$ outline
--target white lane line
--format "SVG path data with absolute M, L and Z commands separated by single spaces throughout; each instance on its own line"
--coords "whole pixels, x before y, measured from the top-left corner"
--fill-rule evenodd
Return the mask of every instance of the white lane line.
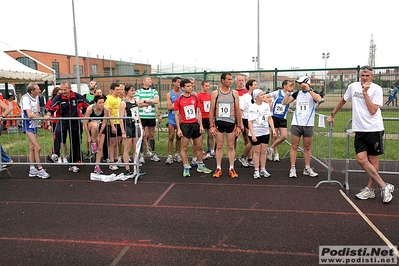
M 160 201 L 165 197 L 168 192 L 172 189 L 175 184 L 176 183 L 172 183 L 165 191 L 156 201 L 153 205 L 153 206 L 157 206 Z
M 122 250 L 114 260 L 111 264 L 111 266 L 116 266 L 120 260 L 121 260 L 124 255 L 128 250 L 131 247 L 129 246 L 125 246 Z
M 387 245 L 389 248 L 393 250 L 397 257 L 399 257 L 399 253 L 397 249 L 385 236 L 369 219 L 353 202 L 341 189 L 340 192 L 341 194 L 348 202 L 358 213 L 367 223 L 380 237 Z

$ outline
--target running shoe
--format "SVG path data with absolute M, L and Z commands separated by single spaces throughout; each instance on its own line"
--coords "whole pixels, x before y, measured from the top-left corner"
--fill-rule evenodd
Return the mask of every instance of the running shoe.
M 254 171 L 253 177 L 256 179 L 260 179 L 261 177 L 260 173 L 258 172 L 260 171 Z
M 32 178 L 37 176 L 38 174 L 38 170 L 34 167 L 32 168 L 30 168 L 29 173 L 29 177 Z
M 273 161 L 273 149 L 271 148 L 267 148 L 267 158 L 269 161 Z
M 133 172 L 129 169 L 130 170 L 126 170 L 126 172 L 124 174 L 126 178 L 133 178 L 134 176 Z
M 184 168 L 183 173 L 183 177 L 190 177 L 190 173 L 189 168 L 185 167 Z
M 124 165 L 122 158 L 123 157 L 118 157 L 117 163 L 116 161 L 117 166 L 121 167 L 125 166 Z
M 289 174 L 289 178 L 296 178 L 297 176 L 296 169 L 295 168 L 291 168 Z
M 147 150 L 146 155 L 150 157 L 154 154 L 149 150 Z
M 212 171 L 212 170 L 207 168 L 205 164 L 199 164 L 197 168 L 197 172 L 201 172 L 207 174 L 211 173 Z
M 173 156 L 173 160 L 176 162 L 180 162 L 178 163 L 182 162 L 182 159 L 179 153 L 176 153 L 174 157 Z
M 94 173 L 99 174 L 103 174 L 103 172 L 99 165 L 96 165 L 94 168 Z
M 87 152 L 87 155 L 83 158 L 86 160 L 91 160 L 92 158 L 92 156 L 90 152 Z
M 109 167 L 109 169 L 114 171 L 119 169 L 119 167 L 117 165 L 113 164 L 112 163 Z
M 274 161 L 275 162 L 279 162 L 280 160 L 279 159 L 279 155 L 280 154 L 276 153 L 275 153 L 273 162 Z
M 304 169 L 303 171 L 303 175 L 313 177 L 317 177 L 318 175 L 318 173 L 317 173 L 313 170 L 314 169 L 309 167 L 308 169 Z
M 270 177 L 272 175 L 268 172 L 266 171 L 268 170 L 261 170 L 260 172 L 260 176 L 266 178 Z
M 363 200 L 371 198 L 375 198 L 375 193 L 373 189 L 368 189 L 370 188 L 366 187 L 365 188 L 360 191 L 360 192 L 355 195 L 356 198 L 359 199 Z
M 252 159 L 250 160 L 248 160 L 248 164 L 250 167 L 254 167 L 254 163 Z
M 205 160 L 209 158 L 209 154 L 205 152 L 203 152 L 203 160 Z
M 139 163 L 144 164 L 145 162 L 144 156 L 140 156 L 139 161 Z
M 38 170 L 37 173 L 37 177 L 44 179 L 50 178 L 50 175 L 44 170 L 46 169 L 41 168 L 43 169 Z
M 383 188 L 381 188 L 381 195 L 383 199 L 383 203 L 388 203 L 392 200 L 393 196 L 392 194 L 394 190 L 394 185 L 387 183 L 386 182 L 386 186 Z
M 152 155 L 151 160 L 155 162 L 159 162 L 160 160 L 160 158 L 154 153 L 152 153 Z
M 219 168 L 217 168 L 213 175 L 213 178 L 220 178 L 222 175 L 222 170 Z
M 76 166 L 69 166 L 69 169 L 67 169 L 71 172 L 72 172 L 76 173 L 80 171 L 80 169 Z
M 68 160 L 67 157 L 63 157 L 63 162 L 64 164 L 68 164 Z
M 169 165 L 173 164 L 174 161 L 172 155 L 168 155 L 168 156 L 165 162 L 166 165 Z
M 62 157 L 59 157 L 57 162 L 60 164 L 64 163 L 63 162 Z
M 249 166 L 249 164 L 246 158 L 244 157 L 239 157 L 238 160 L 242 165 L 244 167 L 248 168 Z
M 192 161 L 190 164 L 191 167 L 198 167 L 198 162 L 196 161 Z
M 236 173 L 234 168 L 232 168 L 229 170 L 229 174 L 231 178 L 238 178 L 238 174 Z

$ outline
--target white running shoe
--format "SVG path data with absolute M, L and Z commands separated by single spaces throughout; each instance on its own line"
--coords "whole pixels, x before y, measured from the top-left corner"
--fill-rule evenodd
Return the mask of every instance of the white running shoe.
M 173 156 L 173 160 L 180 163 L 181 161 L 182 163 L 182 159 L 179 153 L 176 153 L 174 157 Z
M 168 156 L 165 162 L 166 165 L 169 165 L 173 164 L 174 161 L 172 155 L 168 155 Z
M 155 162 L 159 162 L 160 160 L 160 158 L 154 153 L 152 153 L 152 155 L 151 160 Z
M 124 166 L 123 162 L 122 157 L 118 157 L 117 163 L 116 161 L 117 166 L 122 167 Z
M 381 188 L 381 195 L 383 199 L 383 203 L 388 203 L 392 200 L 393 196 L 392 193 L 394 190 L 394 185 L 387 183 L 386 182 L 386 186 L 383 188 Z
M 291 168 L 289 174 L 289 178 L 296 178 L 297 176 L 296 169 L 295 168 Z
M 258 172 L 260 171 L 254 171 L 253 177 L 256 179 L 260 179 L 261 177 L 260 173 Z
M 279 155 L 280 154 L 276 153 L 274 155 L 274 162 L 279 162 L 280 160 L 279 159 Z
M 113 164 L 112 163 L 109 167 L 109 169 L 115 171 L 113 170 L 118 170 L 119 169 L 117 165 Z
M 249 166 L 249 164 L 246 158 L 243 157 L 239 157 L 238 160 L 242 165 L 244 167 L 248 168 Z
M 375 194 L 374 190 L 370 189 L 367 187 L 366 187 L 360 191 L 360 192 L 355 195 L 357 199 L 365 200 L 371 198 L 375 198 Z
M 139 163 L 144 164 L 145 162 L 144 156 L 140 156 L 139 161 Z
M 268 171 L 267 173 L 267 170 L 261 170 L 260 172 L 260 176 L 263 177 L 267 178 L 270 177 L 271 177 L 271 175 Z
M 67 169 L 71 172 L 72 172 L 76 173 L 80 171 L 80 169 L 76 166 L 69 166 L 69 169 Z
M 273 161 L 273 149 L 271 148 L 267 148 L 267 158 L 269 161 Z
M 50 178 L 50 175 L 44 170 L 46 169 L 41 168 L 43 169 L 38 170 L 37 175 L 39 178 L 45 179 Z
M 317 173 L 313 170 L 314 169 L 309 167 L 308 169 L 304 169 L 303 171 L 303 175 L 313 177 L 317 177 L 318 175 L 318 173 Z
M 32 178 L 37 176 L 38 174 L 38 170 L 34 167 L 32 168 L 30 168 L 29 173 L 29 177 Z

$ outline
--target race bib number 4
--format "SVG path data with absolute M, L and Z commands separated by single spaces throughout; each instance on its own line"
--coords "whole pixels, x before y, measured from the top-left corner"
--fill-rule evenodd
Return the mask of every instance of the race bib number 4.
M 267 112 L 262 112 L 264 113 L 259 113 L 257 118 L 257 122 L 263 127 L 269 126 L 268 125 L 268 117 L 271 115 Z

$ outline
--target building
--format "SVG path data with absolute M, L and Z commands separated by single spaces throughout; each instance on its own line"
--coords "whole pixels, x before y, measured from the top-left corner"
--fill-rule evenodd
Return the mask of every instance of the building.
M 54 70 L 57 78 L 57 83 L 63 80 L 67 80 L 73 83 L 76 82 L 76 61 L 75 56 L 71 55 L 28 50 L 21 50 L 22 54 L 18 51 L 14 50 L 4 52 L 23 64 L 33 69 L 44 72 L 50 72 L 50 70 L 44 66 L 31 59 L 31 57 Z M 147 73 L 151 74 L 151 65 L 131 62 L 113 60 L 96 57 L 86 57 L 78 56 L 79 66 L 79 74 L 81 78 L 81 83 L 89 83 L 90 80 L 96 77 L 111 76 L 122 76 L 141 75 Z M 108 81 L 99 85 L 104 89 L 108 89 L 110 84 Z M 24 92 L 24 87 L 16 85 L 17 93 L 21 90 Z M 115 82 L 119 82 L 116 79 Z

